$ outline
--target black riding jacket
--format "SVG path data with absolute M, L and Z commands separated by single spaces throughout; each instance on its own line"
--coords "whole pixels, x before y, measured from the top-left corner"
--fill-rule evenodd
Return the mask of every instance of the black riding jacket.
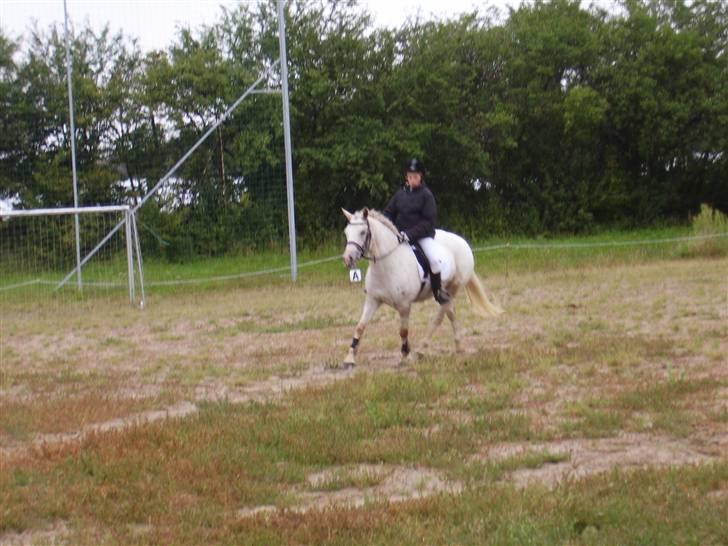
M 423 181 L 419 187 L 415 189 L 406 186 L 396 192 L 382 212 L 395 224 L 398 230 L 405 232 L 409 239 L 413 242 L 426 237 L 434 237 L 437 217 L 437 208 L 433 194 Z

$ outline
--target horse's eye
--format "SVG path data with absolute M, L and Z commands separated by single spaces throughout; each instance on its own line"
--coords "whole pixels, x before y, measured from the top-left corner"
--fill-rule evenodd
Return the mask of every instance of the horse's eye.
M 362 230 L 360 233 L 361 236 L 364 237 L 366 233 L 366 230 Z

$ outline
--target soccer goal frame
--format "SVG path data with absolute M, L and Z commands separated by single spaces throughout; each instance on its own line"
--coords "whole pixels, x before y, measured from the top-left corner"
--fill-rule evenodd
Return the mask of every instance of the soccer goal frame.
M 0 211 L 0 219 L 4 221 L 25 217 L 60 216 L 73 216 L 77 218 L 81 215 L 113 213 L 121 213 L 123 218 L 111 233 L 123 228 L 124 232 L 124 245 L 126 257 L 128 293 L 130 302 L 133 305 L 138 303 L 140 307 L 144 307 L 144 282 L 142 257 L 134 211 L 129 205 L 121 205 L 117 206 L 96 206 Z M 76 268 L 56 285 L 56 290 L 61 289 L 75 274 L 79 291 L 84 287 L 82 269 L 110 237 L 107 237 L 94 248 L 84 259 L 77 262 Z M 137 295 L 137 281 L 140 289 Z

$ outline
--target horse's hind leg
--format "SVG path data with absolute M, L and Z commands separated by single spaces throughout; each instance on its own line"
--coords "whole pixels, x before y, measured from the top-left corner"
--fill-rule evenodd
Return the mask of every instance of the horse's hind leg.
M 446 315 L 450 321 L 452 327 L 456 351 L 460 353 L 461 349 L 459 329 L 456 319 L 454 303 L 453 299 L 450 302 L 444 305 L 439 305 L 438 312 L 432 322 L 427 337 L 426 346 L 428 341 L 433 337 L 435 331 L 440 325 Z
M 454 342 L 455 346 L 455 351 L 459 353 L 463 351 L 460 338 L 460 331 L 458 323 L 456 319 L 455 309 L 453 300 L 446 307 L 445 312 L 447 316 L 450 321 L 453 333 Z
M 361 317 L 355 329 L 355 332 L 348 352 L 343 364 L 344 368 L 349 368 L 355 366 L 356 362 L 356 354 L 358 350 L 358 345 L 361 338 L 368 323 L 371 319 L 381 303 L 368 296 L 365 300 L 364 306 Z
M 423 347 L 427 347 L 434 334 L 435 330 L 439 327 L 442 322 L 445 315 L 445 306 L 438 306 L 438 311 L 430 325 L 425 341 L 423 343 Z M 450 303 L 446 305 L 451 305 Z

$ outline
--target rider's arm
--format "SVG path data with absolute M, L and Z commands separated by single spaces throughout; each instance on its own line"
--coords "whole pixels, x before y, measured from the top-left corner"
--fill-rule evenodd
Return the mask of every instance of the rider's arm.
M 399 192 L 396 192 L 382 212 L 388 219 L 394 223 L 396 219 L 397 213 L 397 199 Z

